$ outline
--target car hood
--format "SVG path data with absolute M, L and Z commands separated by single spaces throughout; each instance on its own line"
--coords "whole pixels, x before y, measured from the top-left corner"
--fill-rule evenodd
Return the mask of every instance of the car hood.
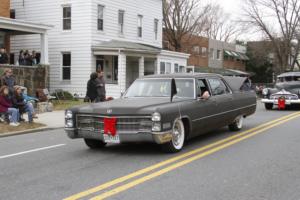
M 166 104 L 170 103 L 170 98 L 121 98 L 123 99 L 118 99 L 110 101 L 92 104 L 75 108 L 76 109 L 78 113 L 90 114 L 111 115 L 111 116 L 116 115 L 150 115 L 154 112 L 156 111 L 157 107 Z
M 292 81 L 294 82 L 289 82 L 277 83 L 275 86 L 275 88 L 279 91 L 284 90 L 290 92 L 290 93 L 299 95 L 300 93 L 300 82 L 296 81 L 298 82 Z

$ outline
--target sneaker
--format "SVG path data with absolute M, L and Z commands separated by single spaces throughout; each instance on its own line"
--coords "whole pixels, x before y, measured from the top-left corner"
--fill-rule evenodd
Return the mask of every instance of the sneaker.
M 18 123 L 11 123 L 8 125 L 12 126 L 16 126 L 14 127 L 21 125 Z

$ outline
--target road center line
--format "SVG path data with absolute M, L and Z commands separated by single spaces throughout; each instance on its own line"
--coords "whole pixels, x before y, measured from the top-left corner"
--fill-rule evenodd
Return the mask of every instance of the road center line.
M 265 123 L 258 126 L 250 129 L 229 137 L 213 143 L 190 151 L 186 153 L 180 155 L 158 163 L 153 165 L 124 176 L 100 185 L 79 193 L 66 198 L 63 200 L 76 200 L 92 194 L 108 188 L 120 183 L 124 182 L 128 180 L 136 177 L 142 175 L 151 171 L 175 162 L 203 151 L 224 143 L 243 136 L 247 134 L 265 127 L 274 123 L 279 122 L 290 117 L 292 117 L 300 114 L 300 112 L 296 112 L 276 119 Z
M 21 155 L 30 153 L 39 151 L 51 149 L 59 147 L 66 145 L 67 144 L 57 144 L 59 145 L 55 145 L 39 148 L 30 150 L 17 153 L 11 154 L 0 156 L 0 159 L 3 159 L 12 157 Z
M 298 117 L 300 117 L 300 114 L 294 116 L 271 125 L 251 133 L 242 137 L 238 138 L 234 140 L 211 149 L 202 153 L 197 154 L 182 161 L 173 164 L 158 171 L 152 173 L 143 177 L 137 179 L 125 184 L 113 189 L 103 193 L 90 199 L 91 200 L 102 200 L 106 198 L 110 197 L 127 190 L 133 187 L 150 180 L 154 178 L 162 175 L 166 173 L 174 170 L 178 168 L 186 165 L 194 161 L 195 161 L 212 154 L 226 148 L 231 146 L 242 141 L 252 137 L 267 130 L 285 123 Z

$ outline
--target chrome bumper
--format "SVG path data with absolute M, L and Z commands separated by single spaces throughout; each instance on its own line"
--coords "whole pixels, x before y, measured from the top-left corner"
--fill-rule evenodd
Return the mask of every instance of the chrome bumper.
M 137 142 L 152 142 L 158 144 L 163 144 L 171 141 L 172 139 L 172 134 L 171 129 L 170 131 L 162 132 L 149 132 L 129 133 L 119 133 L 120 143 Z M 104 141 L 103 134 L 101 133 L 90 130 L 80 130 L 73 128 L 65 128 L 65 130 L 69 138 L 73 139 L 80 138 L 94 139 L 97 140 Z
M 285 99 L 285 104 L 288 105 L 296 104 L 300 104 L 300 99 L 298 100 L 293 100 Z M 270 103 L 276 105 L 278 104 L 278 100 L 274 99 L 275 100 L 267 99 L 262 99 L 261 102 L 264 103 Z

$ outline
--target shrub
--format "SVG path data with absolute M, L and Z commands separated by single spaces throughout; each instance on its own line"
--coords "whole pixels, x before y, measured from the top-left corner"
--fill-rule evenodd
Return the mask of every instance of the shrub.
M 75 100 L 73 95 L 69 92 L 67 91 L 59 90 L 55 92 L 51 95 L 54 96 L 58 99 L 63 100 Z

